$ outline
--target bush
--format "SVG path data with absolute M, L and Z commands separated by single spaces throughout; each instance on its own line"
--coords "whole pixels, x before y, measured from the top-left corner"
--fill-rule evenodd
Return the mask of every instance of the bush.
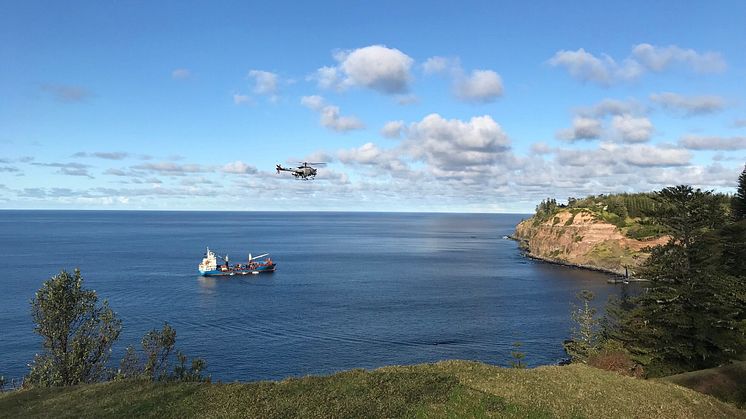
M 590 355 L 587 360 L 587 365 L 597 368 L 618 373 L 627 376 L 638 378 L 644 377 L 644 370 L 641 365 L 633 361 L 629 352 L 623 347 L 621 343 L 615 341 L 607 340 L 602 343 L 599 348 Z
M 108 376 L 109 372 L 106 367 L 113 343 L 118 339 L 121 329 L 121 322 L 105 301 L 100 305 L 95 291 L 85 290 L 82 285 L 83 281 L 80 271 L 76 269 L 72 275 L 64 270 L 46 281 L 36 293 L 34 298 L 31 302 L 33 319 L 36 325 L 34 331 L 43 338 L 43 353 L 36 356 L 24 384 L 34 386 L 63 386 L 100 381 Z
M 124 356 L 120 363 L 120 367 L 116 375 L 116 379 L 146 379 L 152 381 L 209 381 L 210 377 L 203 377 L 202 372 L 206 366 L 206 362 L 199 358 L 193 359 L 188 369 L 186 365 L 188 359 L 186 355 L 175 349 L 176 337 L 176 332 L 167 322 L 160 331 L 155 329 L 148 331 L 144 336 L 141 342 L 142 350 L 142 355 L 132 346 L 128 347 Z M 170 373 L 169 364 L 174 353 L 178 363 Z

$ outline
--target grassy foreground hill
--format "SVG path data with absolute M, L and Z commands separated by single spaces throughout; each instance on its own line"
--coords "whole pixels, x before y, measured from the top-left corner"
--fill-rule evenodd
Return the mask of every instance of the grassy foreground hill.
M 305 417 L 533 417 L 537 418 L 562 417 L 746 418 L 746 412 L 714 398 L 668 382 L 635 379 L 581 365 L 527 369 L 507 369 L 469 361 L 447 361 L 434 364 L 386 367 L 372 371 L 352 370 L 328 376 L 296 378 L 275 382 L 237 383 L 228 384 L 156 383 L 136 381 L 122 381 L 65 388 L 24 390 L 0 395 L 0 417 L 97 417 L 108 416 L 127 417 L 138 416 L 161 417 Z

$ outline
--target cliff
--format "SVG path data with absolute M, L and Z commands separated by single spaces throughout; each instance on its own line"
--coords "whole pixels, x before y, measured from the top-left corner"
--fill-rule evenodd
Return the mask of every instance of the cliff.
M 548 218 L 542 219 L 535 216 L 521 222 L 516 228 L 514 238 L 520 240 L 528 256 L 552 262 L 611 272 L 623 275 L 627 266 L 631 276 L 648 256 L 642 249 L 647 247 L 665 243 L 668 237 L 661 237 L 639 240 L 627 237 L 621 229 L 615 225 L 605 221 L 589 210 L 573 208 L 560 210 Z

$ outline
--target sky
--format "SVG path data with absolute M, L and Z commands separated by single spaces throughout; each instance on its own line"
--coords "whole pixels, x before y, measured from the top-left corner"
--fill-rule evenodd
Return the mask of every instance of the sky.
M 746 1 L 652 2 L 648 1 L 502 2 L 494 1 L 260 2 L 238 1 L 0 1 L 0 6 L 0 208 L 9 209 L 487 212 L 528 213 L 543 198 L 565 199 L 593 194 L 650 191 L 683 183 L 732 194 L 746 159 Z M 328 163 L 313 181 L 296 180 L 288 173 L 276 174 L 274 165 L 292 166 L 304 161 Z

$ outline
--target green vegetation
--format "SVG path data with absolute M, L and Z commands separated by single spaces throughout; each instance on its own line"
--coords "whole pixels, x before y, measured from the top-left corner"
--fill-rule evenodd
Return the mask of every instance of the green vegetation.
M 638 240 L 652 239 L 663 236 L 668 233 L 666 226 L 655 222 L 655 218 L 650 216 L 656 213 L 661 202 L 655 192 L 627 194 L 592 195 L 581 199 L 570 197 L 567 204 L 558 203 L 555 198 L 548 198 L 542 201 L 536 208 L 536 213 L 533 218 L 533 225 L 535 226 L 552 219 L 555 226 L 560 220 L 554 216 L 560 211 L 571 211 L 572 217 L 564 223 L 567 226 L 572 224 L 577 213 L 586 212 L 598 220 L 617 226 L 627 237 Z M 723 194 L 713 194 L 714 199 L 725 211 L 731 204 L 731 198 Z M 746 174 L 741 174 L 744 182 L 741 204 L 736 204 L 735 198 L 733 201 L 735 206 L 742 205 L 746 215 Z
M 151 330 L 142 339 L 143 357 L 132 347 L 128 348 L 117 372 L 112 371 L 107 367 L 112 346 L 119 336 L 122 326 L 121 322 L 105 300 L 100 306 L 96 292 L 83 288 L 83 277 L 77 268 L 72 275 L 64 270 L 43 283 L 31 302 L 33 319 L 36 324 L 34 331 L 42 337 L 42 354 L 35 357 L 29 373 L 23 382 L 23 387 L 57 387 L 99 382 L 111 379 L 145 379 L 153 381 L 202 381 L 210 379 L 201 376 L 206 363 L 197 357 L 187 369 L 187 356 L 176 350 L 177 364 L 171 373 L 168 368 L 176 340 L 176 331 L 166 323 L 161 331 Z
M 651 280 L 646 292 L 628 302 L 627 306 L 612 305 L 607 311 L 609 317 L 605 332 L 606 338 L 621 342 L 644 368 L 648 376 L 655 377 L 719 366 L 746 353 L 746 279 L 742 270 L 733 270 L 743 261 L 731 259 L 735 256 L 725 251 L 733 241 L 744 243 L 746 230 L 733 227 L 718 195 L 686 186 L 679 186 L 664 189 L 656 194 L 657 210 L 650 215 L 657 223 L 666 226 L 671 238 L 667 244 L 652 248 L 650 257 L 641 269 L 643 276 Z M 746 251 L 742 247 L 737 253 Z
M 573 323 L 573 328 L 571 334 L 571 339 L 564 343 L 565 350 L 571 358 L 572 362 L 586 363 L 597 347 L 599 321 L 596 317 L 596 309 L 590 306 L 590 303 L 594 298 L 593 292 L 584 290 L 577 294 L 577 298 L 581 303 L 581 305 L 572 305 L 571 310 L 571 316 Z
M 106 367 L 110 354 L 112 345 L 118 337 L 121 330 L 121 323 L 105 301 L 99 307 L 96 292 L 82 289 L 82 277 L 79 270 L 75 270 L 73 276 L 64 270 L 45 282 L 32 301 L 32 316 L 36 326 L 34 330 L 43 338 L 43 352 L 35 357 L 26 381 L 29 385 L 48 386 L 62 386 L 96 382 L 106 377 Z
M 733 198 L 731 204 L 731 208 L 733 220 L 737 222 L 739 221 L 746 220 L 746 166 L 739 177 L 739 181 L 736 194 Z
M 9 417 L 96 417 L 100 416 L 193 417 L 251 417 L 274 418 L 299 417 L 516 417 L 524 418 L 576 417 L 641 417 L 674 418 L 687 417 L 732 418 L 746 417 L 745 412 L 713 398 L 667 382 L 639 380 L 580 365 L 526 369 L 501 368 L 474 362 L 446 361 L 437 364 L 382 368 L 374 371 L 353 370 L 324 377 L 304 377 L 275 382 L 222 384 L 134 381 L 119 381 L 74 387 L 24 390 L 0 395 L 0 412 Z

